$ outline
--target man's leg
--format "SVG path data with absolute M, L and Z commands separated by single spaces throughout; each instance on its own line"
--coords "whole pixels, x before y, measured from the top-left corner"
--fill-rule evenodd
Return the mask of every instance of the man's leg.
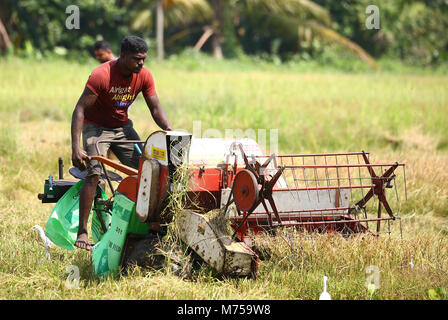
M 75 245 L 76 247 L 90 251 L 91 247 L 88 237 L 87 226 L 88 221 L 93 201 L 96 194 L 96 190 L 102 171 L 101 165 L 97 161 L 92 160 L 88 167 L 87 175 L 84 181 L 84 183 L 80 191 L 79 210 L 79 226 L 77 238 Z M 90 124 L 86 124 L 83 128 L 82 134 L 84 151 L 85 150 L 89 156 L 96 155 L 98 154 L 95 147 L 96 141 L 109 139 L 110 133 L 104 130 L 104 128 Z M 108 144 L 99 144 L 99 147 L 101 155 L 105 155 L 109 146 Z
M 99 175 L 90 175 L 92 176 L 87 176 L 82 187 L 80 192 L 79 209 L 79 226 L 77 238 L 75 245 L 76 247 L 90 251 L 91 247 L 88 237 L 87 226 L 89 216 L 93 201 L 96 193 L 96 189 L 99 181 Z
M 111 144 L 110 148 L 122 164 L 126 165 L 133 168 L 138 169 L 140 155 L 132 142 L 128 144 Z M 130 119 L 127 124 L 121 128 L 117 128 L 115 132 L 115 140 L 140 140 L 140 138 L 136 131 L 134 130 L 132 121 Z M 138 148 L 142 149 L 142 144 L 140 144 Z
M 138 169 L 140 155 L 136 148 L 135 148 L 134 144 L 116 144 L 111 146 L 111 148 L 116 155 L 120 161 L 122 163 L 133 168 Z M 134 130 L 132 121 L 129 119 L 128 123 L 119 130 L 117 130 L 116 137 L 117 140 L 121 139 L 126 140 L 140 140 L 140 138 L 135 130 Z M 160 221 L 150 221 L 149 229 L 156 232 L 160 230 Z M 143 151 L 143 144 L 138 147 Z

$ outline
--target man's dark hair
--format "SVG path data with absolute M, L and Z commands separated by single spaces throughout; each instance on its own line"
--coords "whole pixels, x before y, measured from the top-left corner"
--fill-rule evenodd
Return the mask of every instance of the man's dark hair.
M 103 40 L 99 41 L 98 41 L 94 44 L 93 49 L 94 51 L 99 50 L 101 49 L 106 51 L 108 50 L 112 51 L 111 50 L 110 44 L 107 41 Z
M 121 53 L 146 53 L 148 50 L 148 46 L 146 42 L 141 38 L 136 36 L 127 36 L 122 40 L 121 45 Z

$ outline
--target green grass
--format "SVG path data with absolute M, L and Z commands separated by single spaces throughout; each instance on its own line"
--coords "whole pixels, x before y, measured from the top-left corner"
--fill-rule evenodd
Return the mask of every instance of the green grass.
M 224 135 L 226 129 L 267 129 L 278 129 L 279 151 L 283 153 L 347 151 L 369 150 L 374 161 L 398 161 L 406 163 L 408 200 L 392 206 L 402 218 L 403 240 L 395 221 L 393 234 L 376 239 L 355 237 L 347 240 L 333 235 L 313 236 L 284 235 L 271 240 L 270 249 L 271 259 L 260 261 L 258 280 L 216 278 L 209 268 L 202 268 L 192 281 L 186 281 L 169 274 L 136 270 L 130 276 L 101 281 L 94 278 L 89 253 L 52 249 L 52 261 L 41 263 L 45 253 L 37 234 L 32 228 L 36 223 L 44 227 L 53 205 L 41 205 L 36 193 L 42 192 L 44 179 L 50 174 L 57 175 L 57 157 L 63 156 L 66 176 L 70 165 L 70 119 L 74 106 L 95 63 L 79 64 L 60 60 L 35 62 L 30 60 L 11 59 L 0 61 L 0 265 L 0 299 L 311 299 L 317 299 L 321 291 L 322 275 L 329 276 L 328 289 L 334 299 L 429 299 L 428 290 L 448 287 L 448 192 L 448 100 L 447 77 L 439 74 L 421 73 L 393 73 L 388 71 L 359 73 L 327 72 L 323 69 L 312 72 L 295 67 L 266 65 L 259 68 L 252 64 L 232 61 L 215 64 L 212 60 L 170 61 L 159 65 L 152 62 L 148 64 L 154 75 L 158 94 L 174 128 L 193 131 L 193 121 L 201 121 L 202 134 L 208 129 L 217 129 Z M 144 138 L 157 128 L 141 96 L 131 108 L 130 115 L 140 136 Z M 369 265 L 379 266 L 382 286 L 370 296 L 365 286 L 366 269 Z M 65 287 L 66 267 L 77 264 L 81 272 L 80 289 L 70 290 Z M 410 270 L 409 263 L 411 258 L 416 267 Z

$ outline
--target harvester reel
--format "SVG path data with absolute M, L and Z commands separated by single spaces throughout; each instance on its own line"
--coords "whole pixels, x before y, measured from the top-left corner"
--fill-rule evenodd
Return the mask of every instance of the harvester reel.
M 262 165 L 254 158 L 253 163 L 250 163 L 245 153 L 241 144 L 239 145 L 246 167 L 237 174 L 234 179 L 231 193 L 228 200 L 225 211 L 226 213 L 232 197 L 235 204 L 240 215 L 243 211 L 243 219 L 236 228 L 232 238 L 236 236 L 239 231 L 245 232 L 245 228 L 247 228 L 246 220 L 261 203 L 263 206 L 268 216 L 269 226 L 273 228 L 273 221 L 271 213 L 267 206 L 266 199 L 271 207 L 277 221 L 277 225 L 281 226 L 282 222 L 278 213 L 272 194 L 274 186 L 284 171 L 284 167 L 279 168 L 273 177 L 271 174 L 266 175 L 266 170 L 269 164 L 275 155 L 271 155 Z

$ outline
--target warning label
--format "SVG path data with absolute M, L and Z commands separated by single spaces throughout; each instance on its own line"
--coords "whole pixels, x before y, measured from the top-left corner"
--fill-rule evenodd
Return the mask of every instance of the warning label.
M 166 150 L 165 150 L 152 146 L 151 157 L 158 160 L 165 161 L 166 161 Z

